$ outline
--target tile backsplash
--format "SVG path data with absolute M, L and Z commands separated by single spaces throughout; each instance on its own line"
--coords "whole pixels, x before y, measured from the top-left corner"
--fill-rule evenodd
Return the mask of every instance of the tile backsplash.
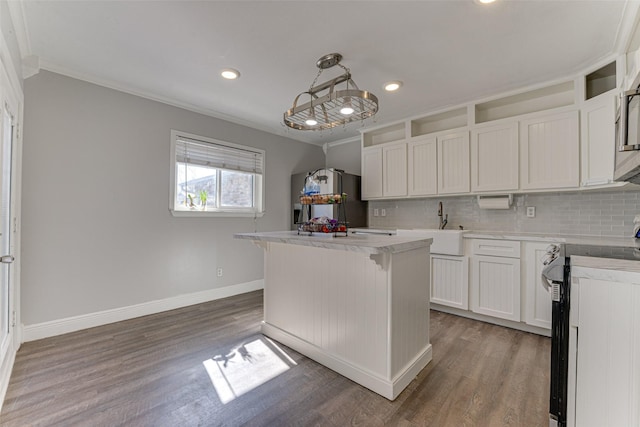
M 623 237 L 632 236 L 634 217 L 640 213 L 640 190 L 628 190 L 624 191 L 592 191 L 524 194 L 514 196 L 513 203 L 510 209 L 503 210 L 483 209 L 479 208 L 476 196 L 447 197 L 424 199 L 412 199 L 369 202 L 369 227 L 414 228 L 438 228 L 439 220 L 437 214 L 438 202 L 442 202 L 444 214 L 448 214 L 447 229 L 456 229 L 461 225 L 465 229 L 479 231 L 512 231 L 557 234 Z M 535 207 L 535 218 L 530 218 L 526 216 L 526 207 Z M 373 216 L 374 209 L 378 209 L 380 215 L 384 209 L 386 216 Z

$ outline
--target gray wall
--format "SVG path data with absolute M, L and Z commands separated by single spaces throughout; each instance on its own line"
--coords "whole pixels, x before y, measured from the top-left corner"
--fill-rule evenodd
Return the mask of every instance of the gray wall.
M 289 229 L 290 174 L 324 166 L 325 156 L 320 148 L 45 71 L 25 80 L 22 246 L 22 320 L 28 325 L 253 281 L 263 277 L 262 251 L 247 241 L 234 240 L 232 234 L 239 232 Z M 178 130 L 266 150 L 266 215 L 254 222 L 254 218 L 175 218 L 169 212 L 170 129 Z M 224 277 L 218 278 L 215 273 L 217 267 L 224 268 Z
M 328 147 L 326 154 L 326 163 L 325 167 L 332 167 L 344 170 L 345 172 L 357 175 L 361 175 L 361 143 L 359 139 L 350 142 Z

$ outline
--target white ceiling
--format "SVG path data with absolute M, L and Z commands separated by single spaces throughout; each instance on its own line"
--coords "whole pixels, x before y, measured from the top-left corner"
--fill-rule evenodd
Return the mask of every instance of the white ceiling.
M 585 1 L 581 0 L 500 0 L 486 7 L 469 0 L 415 1 L 183 1 L 91 1 L 21 0 L 24 30 L 18 37 L 23 57 L 36 55 L 42 68 L 131 92 L 305 142 L 321 144 L 358 136 L 358 128 L 383 124 L 530 85 L 571 76 L 626 48 L 629 30 L 629 11 L 638 9 L 624 0 Z M 321 132 L 291 130 L 282 125 L 283 112 L 291 107 L 295 95 L 308 89 L 317 72 L 316 59 L 330 52 L 340 52 L 359 87 L 377 95 L 381 104 L 376 118 Z M 219 70 L 230 66 L 241 71 L 241 79 L 228 82 L 219 77 Z M 382 83 L 397 78 L 405 83 L 398 93 L 384 93 Z M 337 75 L 337 68 L 325 71 L 321 80 Z

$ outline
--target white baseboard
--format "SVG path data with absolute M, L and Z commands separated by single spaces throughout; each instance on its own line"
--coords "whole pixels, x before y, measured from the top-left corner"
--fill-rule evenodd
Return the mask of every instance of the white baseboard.
M 430 308 L 433 310 L 455 315 L 494 324 L 497 325 L 519 330 L 544 336 L 549 337 L 551 336 L 551 330 L 535 326 L 529 325 L 523 322 L 516 322 L 497 318 L 481 314 L 476 313 L 466 310 L 431 303 Z
M 275 326 L 263 321 L 261 325 L 261 333 L 293 349 L 338 373 L 371 390 L 390 400 L 394 400 L 432 359 L 432 347 L 429 343 L 399 374 L 396 378 L 391 379 L 357 365 L 313 344 Z
M 156 300 L 134 305 L 87 314 L 30 325 L 23 325 L 22 336 L 23 342 L 27 342 L 98 326 L 183 307 L 232 296 L 257 290 L 264 289 L 264 279 L 255 281 L 178 296 L 160 300 Z
M 0 410 L 1 412 L 4 401 L 8 387 L 12 370 L 14 363 L 16 354 L 16 350 L 12 345 L 9 349 L 6 357 L 4 361 L 0 366 Z

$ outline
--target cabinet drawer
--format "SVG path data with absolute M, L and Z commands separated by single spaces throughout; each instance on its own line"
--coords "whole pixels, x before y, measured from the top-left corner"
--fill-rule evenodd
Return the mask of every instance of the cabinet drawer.
M 473 247 L 473 253 L 476 255 L 496 256 L 514 258 L 520 258 L 520 242 L 518 241 L 495 240 L 485 239 L 475 239 L 472 241 Z

